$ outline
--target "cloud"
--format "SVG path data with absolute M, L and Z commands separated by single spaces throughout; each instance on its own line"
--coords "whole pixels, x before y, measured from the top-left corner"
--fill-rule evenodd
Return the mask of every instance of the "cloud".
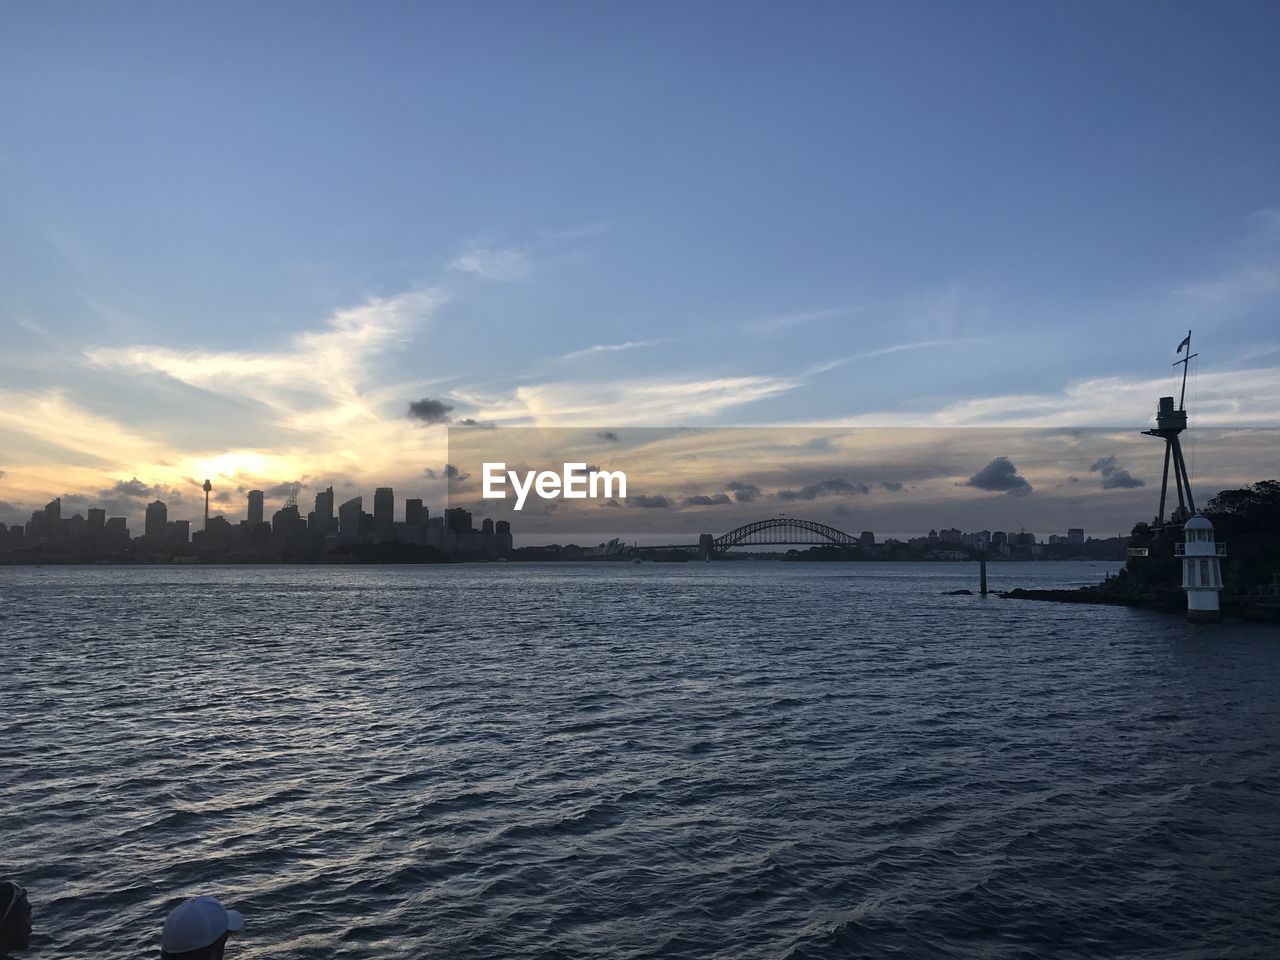
M 26 396 L 16 414 L 0 390 L 0 427 L 15 427 L 49 445 L 47 423 L 65 424 L 55 442 L 73 452 L 84 482 L 99 486 L 113 472 L 127 470 L 170 481 L 192 476 L 256 487 L 269 478 L 304 473 L 357 476 L 361 482 L 406 479 L 405 464 L 432 461 L 442 445 L 429 431 L 404 430 L 404 395 L 423 388 L 388 383 L 388 355 L 405 347 L 444 299 L 435 291 L 413 291 L 396 296 L 370 298 L 355 306 L 333 311 L 321 326 L 291 334 L 285 341 L 256 350 L 173 349 L 148 345 L 87 349 L 84 357 L 91 368 L 125 375 L 134 389 L 143 381 L 139 374 L 163 378 L 150 385 L 162 394 L 147 406 L 148 425 L 157 419 L 154 412 L 179 383 L 200 392 L 202 408 L 214 410 L 206 401 L 218 396 L 234 407 L 233 416 L 253 423 L 251 446 L 226 448 L 226 436 L 233 434 L 212 418 L 227 420 L 227 412 L 197 414 L 209 429 L 190 430 L 190 417 L 171 416 L 159 421 L 169 434 L 153 429 L 136 432 L 75 407 L 57 392 L 43 398 Z
M 904 484 L 898 481 L 882 481 L 877 485 L 888 492 L 901 492 L 904 488 Z
M 846 427 L 965 426 L 1089 427 L 1120 426 L 1127 428 L 1153 422 L 1157 397 L 1176 391 L 1176 385 L 1170 377 L 1135 379 L 1108 377 L 1075 381 L 1056 393 L 996 394 L 957 401 L 930 412 L 896 411 L 856 415 L 834 422 Z M 1195 422 L 1197 426 L 1274 426 L 1280 423 L 1280 366 L 1224 370 L 1201 370 L 1196 376 Z
M 303 484 L 302 480 L 294 481 L 281 481 L 263 488 L 264 498 L 272 498 L 289 497 L 294 493 L 295 487 L 300 488 Z
M 497 424 L 490 421 L 480 421 L 473 418 L 466 418 L 455 422 L 455 426 L 467 428 L 474 428 L 489 429 L 496 428 Z
M 563 360 L 569 360 L 602 353 L 610 353 L 665 344 L 672 342 L 672 338 L 657 339 L 642 341 L 630 341 L 614 344 L 597 344 L 561 355 L 558 359 Z
M 1177 297 L 1201 305 L 1229 309 L 1245 307 L 1257 301 L 1273 297 L 1280 293 L 1280 270 L 1258 266 L 1244 268 L 1220 278 L 1192 283 L 1173 291 Z
M 1130 489 L 1145 486 L 1145 480 L 1133 477 L 1128 470 L 1119 466 L 1113 454 L 1098 460 L 1090 466 L 1090 472 L 1100 473 L 1102 477 L 1101 487 L 1105 490 L 1112 489 Z
M 870 494 L 870 488 L 866 483 L 854 482 L 841 478 L 833 478 L 816 482 L 797 489 L 780 489 L 776 495 L 779 500 L 795 501 L 799 500 L 810 501 L 833 494 Z
M 464 481 L 470 478 L 470 474 L 461 470 L 452 464 L 446 463 L 439 472 L 429 467 L 423 471 L 423 475 L 429 479 L 434 480 L 438 480 L 442 479 L 451 480 Z
M 806 376 L 824 373 L 860 360 L 871 359 L 896 353 L 961 343 L 978 338 L 946 338 L 897 344 L 828 361 L 812 366 L 805 371 Z
M 451 419 L 450 415 L 455 407 L 440 400 L 425 398 L 418 400 L 408 403 L 407 417 L 428 424 L 448 423 Z
M 517 248 L 486 248 L 477 246 L 462 254 L 448 265 L 451 270 L 471 274 L 486 280 L 498 282 L 513 282 L 527 278 L 532 272 L 532 264 L 526 252 Z
M 603 234 L 609 231 L 611 225 L 603 221 L 557 230 L 548 230 L 542 231 L 541 236 L 544 241 L 555 243 Z
M 603 508 L 618 508 L 623 505 L 615 498 L 611 498 L 600 503 L 599 506 Z
M 141 482 L 136 476 L 127 481 L 122 480 L 107 488 L 102 491 L 102 496 L 119 496 L 140 498 L 149 496 L 152 492 L 153 486 Z
M 853 305 L 849 306 L 788 314 L 762 320 L 747 324 L 743 329 L 752 332 L 764 332 L 788 328 L 816 321 L 854 313 L 867 312 L 877 308 L 873 305 Z
M 739 481 L 733 481 L 726 485 L 728 490 L 732 492 L 736 500 L 741 503 L 748 503 L 753 501 L 763 494 L 762 489 L 756 484 Z
M 660 495 L 648 495 L 640 494 L 627 497 L 628 506 L 643 508 L 670 508 L 671 502 L 667 497 Z
M 525 419 L 540 426 L 611 423 L 621 426 L 634 424 L 649 427 L 687 424 L 694 421 L 707 420 L 728 409 L 779 395 L 798 386 L 798 381 L 765 376 L 743 376 L 706 379 L 647 379 L 557 382 L 517 387 L 513 400 L 504 405 L 487 398 L 483 401 L 495 416 L 505 421 Z M 455 389 L 452 393 L 466 399 L 462 390 Z
M 992 492 L 1004 492 L 1019 496 L 1025 495 L 1031 492 L 1033 488 L 1027 480 L 1018 474 L 1015 465 L 1006 457 L 1001 456 L 994 459 L 984 467 L 975 473 L 961 485 Z
M 620 441 L 619 435 L 613 431 L 603 430 L 605 431 L 597 431 L 596 436 L 599 439 L 606 442 L 613 442 L 615 443 Z M 3 476 L 2 472 L 0 472 L 0 476 Z
M 732 501 L 728 495 L 723 493 L 719 493 L 712 495 L 698 495 L 687 497 L 682 501 L 684 506 L 700 506 L 723 505 L 731 504 Z

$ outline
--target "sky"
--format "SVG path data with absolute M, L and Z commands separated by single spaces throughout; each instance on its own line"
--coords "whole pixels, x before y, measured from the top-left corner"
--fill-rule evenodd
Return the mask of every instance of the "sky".
M 1272 3 L 970 3 L 125 4 L 7 3 L 0 43 L 0 517 L 15 523 L 58 494 L 69 512 L 97 504 L 136 519 L 147 499 L 165 498 L 173 519 L 201 513 L 200 482 L 211 477 L 216 509 L 243 516 L 243 490 L 263 488 L 273 506 L 295 485 L 365 494 L 380 484 L 442 506 L 449 423 L 513 426 L 1148 426 L 1158 395 L 1175 392 L 1174 347 L 1193 328 L 1192 423 L 1219 427 L 1280 425 L 1280 6 Z

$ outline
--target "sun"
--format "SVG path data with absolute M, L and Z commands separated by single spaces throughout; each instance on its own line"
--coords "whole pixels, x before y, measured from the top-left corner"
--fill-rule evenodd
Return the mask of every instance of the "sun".
M 244 478 L 280 478 L 294 475 L 298 466 L 284 457 L 268 455 L 255 451 L 229 451 L 213 457 L 193 458 L 184 463 L 183 471 L 193 477 L 200 479 L 208 478 L 212 480 L 236 480 Z

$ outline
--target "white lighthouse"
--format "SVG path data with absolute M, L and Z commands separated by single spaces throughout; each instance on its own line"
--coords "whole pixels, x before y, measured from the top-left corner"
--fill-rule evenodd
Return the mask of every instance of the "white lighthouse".
M 1213 524 L 1206 518 L 1198 513 L 1189 518 L 1184 525 L 1184 543 L 1176 545 L 1176 554 L 1182 558 L 1183 568 L 1182 588 L 1187 592 L 1187 620 L 1194 622 L 1218 622 L 1221 618 L 1218 595 L 1222 588 L 1220 561 L 1226 554 L 1226 545 L 1215 541 Z

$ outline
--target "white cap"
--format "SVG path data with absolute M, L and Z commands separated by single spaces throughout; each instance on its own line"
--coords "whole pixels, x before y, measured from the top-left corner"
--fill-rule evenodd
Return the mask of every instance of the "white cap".
M 181 953 L 198 950 L 213 944 L 226 933 L 240 931 L 244 925 L 244 918 L 238 911 L 224 909 L 218 900 L 210 896 L 200 896 L 186 901 L 172 910 L 165 921 L 161 947 L 167 953 Z

